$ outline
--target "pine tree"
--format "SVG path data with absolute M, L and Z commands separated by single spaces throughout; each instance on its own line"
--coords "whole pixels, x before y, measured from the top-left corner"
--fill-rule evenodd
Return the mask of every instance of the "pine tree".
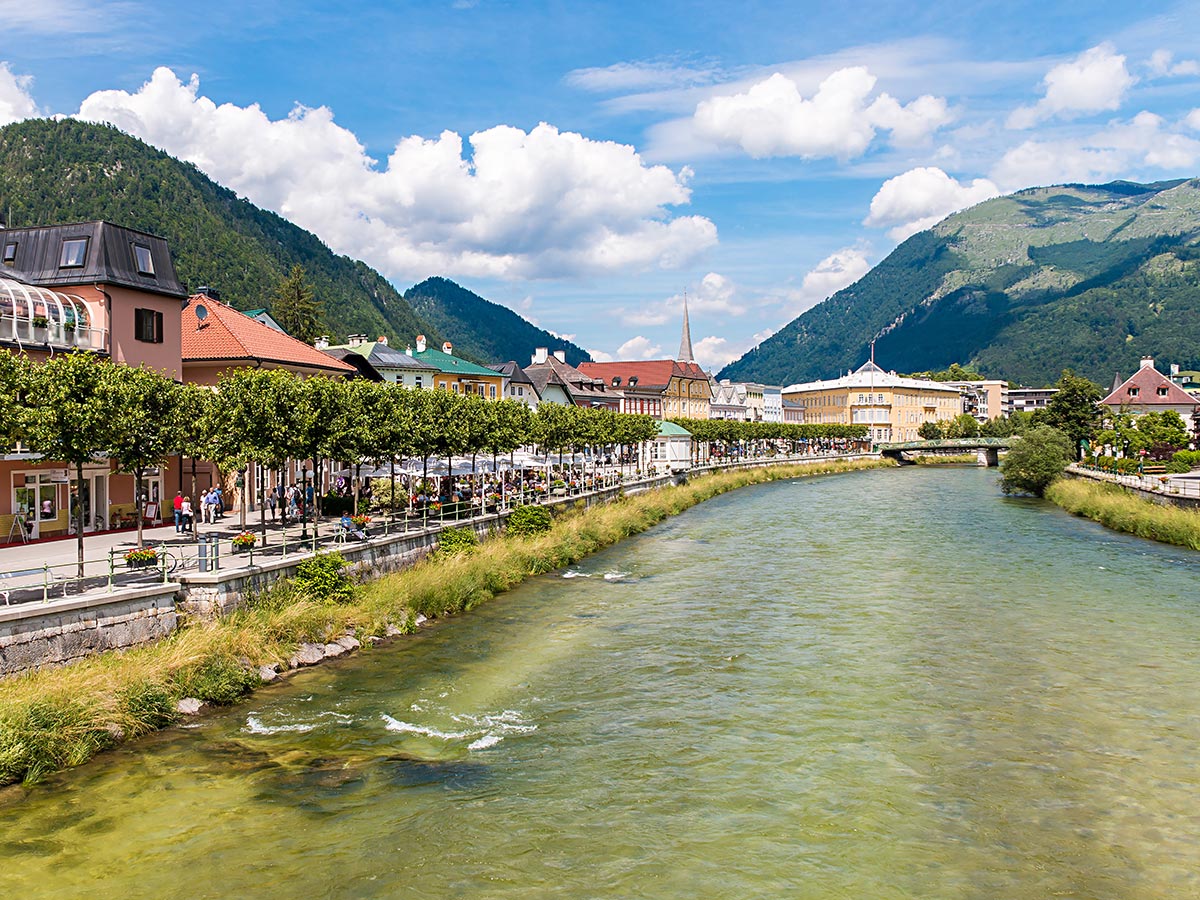
M 303 266 L 296 264 L 277 287 L 270 314 L 287 333 L 298 339 L 311 344 L 324 333 L 322 302 L 316 299 L 313 288 L 308 282 Z

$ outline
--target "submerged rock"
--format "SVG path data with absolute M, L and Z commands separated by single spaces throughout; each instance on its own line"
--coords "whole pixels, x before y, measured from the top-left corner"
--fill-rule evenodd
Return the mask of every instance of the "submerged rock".
M 202 701 L 197 698 L 191 697 L 180 699 L 176 706 L 177 713 L 190 716 L 199 714 L 205 705 Z
M 325 658 L 336 658 L 348 652 L 347 648 L 338 643 L 329 643 L 324 645 L 322 649 Z
M 353 651 L 360 648 L 361 644 L 357 639 L 350 635 L 346 635 L 337 639 L 334 643 L 338 644 L 348 651 Z

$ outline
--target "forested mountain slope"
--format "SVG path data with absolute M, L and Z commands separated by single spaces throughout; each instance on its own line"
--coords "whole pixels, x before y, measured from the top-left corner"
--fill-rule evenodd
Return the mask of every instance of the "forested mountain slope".
M 493 364 L 514 360 L 522 366 L 528 365 L 533 351 L 539 347 L 565 350 L 566 361 L 573 366 L 592 359 L 585 349 L 535 326 L 505 307 L 489 301 L 445 278 L 432 277 L 416 285 L 405 293 L 405 297 L 419 316 L 433 325 L 445 338 L 453 343 L 456 352 Z
M 987 375 L 1035 385 L 1050 383 L 1067 367 L 1102 384 L 1110 384 L 1116 371 L 1128 375 L 1144 354 L 1191 369 L 1200 365 L 1200 179 L 1143 185 L 1123 182 L 1094 186 L 1073 185 L 1030 189 L 982 203 L 908 239 L 860 280 L 806 312 L 720 373 L 720 377 L 782 384 L 835 376 L 867 359 L 870 342 L 876 339 L 876 359 L 887 368 L 902 371 L 941 369 L 954 362 L 973 365 Z
M 211 180 L 194 166 L 180 161 L 112 127 L 69 120 L 29 120 L 0 128 L 0 207 L 14 227 L 102 219 L 159 235 L 169 240 L 179 277 L 190 290 L 204 284 L 218 289 L 222 299 L 241 309 L 269 307 L 276 287 L 296 263 L 304 267 L 317 298 L 323 303 L 325 323 L 336 340 L 350 333 L 383 334 L 410 342 L 418 332 L 440 341 L 438 328 L 420 319 L 396 289 L 384 277 L 361 261 L 335 254 L 315 236 L 275 214 L 259 208 Z

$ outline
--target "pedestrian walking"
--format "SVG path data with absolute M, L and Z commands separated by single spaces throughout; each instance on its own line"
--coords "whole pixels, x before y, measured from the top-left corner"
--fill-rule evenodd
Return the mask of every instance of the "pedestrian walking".
M 181 491 L 177 491 L 173 503 L 175 529 L 177 534 L 182 533 L 182 511 L 183 499 Z
M 274 489 L 273 489 L 267 493 L 267 502 L 270 513 L 272 523 L 274 523 L 276 518 L 276 510 L 277 502 Z
M 193 532 L 194 526 L 193 520 L 194 516 L 193 507 L 190 498 L 184 496 L 181 501 L 180 512 L 184 531 L 189 533 Z

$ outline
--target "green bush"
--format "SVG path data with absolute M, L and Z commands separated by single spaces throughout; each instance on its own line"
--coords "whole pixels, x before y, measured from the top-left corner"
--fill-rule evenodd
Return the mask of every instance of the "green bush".
M 175 721 L 177 714 L 172 696 L 164 685 L 149 680 L 129 685 L 120 695 L 119 702 L 125 717 L 131 724 L 135 733 L 143 733 L 163 728 Z
M 293 582 L 297 591 L 316 600 L 323 600 L 336 603 L 344 603 L 353 600 L 355 595 L 355 585 L 346 570 L 346 561 L 339 552 L 319 553 L 300 564 Z
M 472 552 L 479 546 L 479 540 L 474 530 L 469 528 L 445 528 L 439 536 L 437 553 L 442 556 L 452 556 L 460 554 L 467 554 Z
M 230 705 L 260 683 L 258 673 L 247 668 L 238 661 L 227 656 L 219 656 L 205 661 L 196 666 L 184 669 L 175 675 L 181 695 L 220 705 Z
M 330 516 L 340 516 L 344 513 L 355 513 L 354 500 L 352 495 L 343 496 L 330 492 L 323 496 L 321 502 L 321 510 L 323 515 Z
M 540 534 L 550 530 L 552 523 L 550 511 L 543 507 L 530 505 L 517 507 L 509 517 L 506 528 L 507 534 L 518 536 L 530 536 Z
M 1175 453 L 1168 462 L 1166 466 L 1167 471 L 1171 473 L 1180 474 L 1189 472 L 1192 468 L 1200 467 L 1200 451 L 1196 451 L 1182 450 Z
M 1062 474 L 1072 457 L 1074 449 L 1068 436 L 1057 429 L 1047 426 L 1040 426 L 1031 430 L 1016 441 L 1000 465 L 1002 490 L 1006 493 L 1028 493 L 1041 497 L 1049 485 Z
M 115 736 L 106 729 L 96 725 L 90 713 L 81 702 L 52 699 L 35 701 L 26 707 L 0 719 L 0 784 L 22 781 L 32 784 L 54 770 L 79 764 L 115 742 Z

